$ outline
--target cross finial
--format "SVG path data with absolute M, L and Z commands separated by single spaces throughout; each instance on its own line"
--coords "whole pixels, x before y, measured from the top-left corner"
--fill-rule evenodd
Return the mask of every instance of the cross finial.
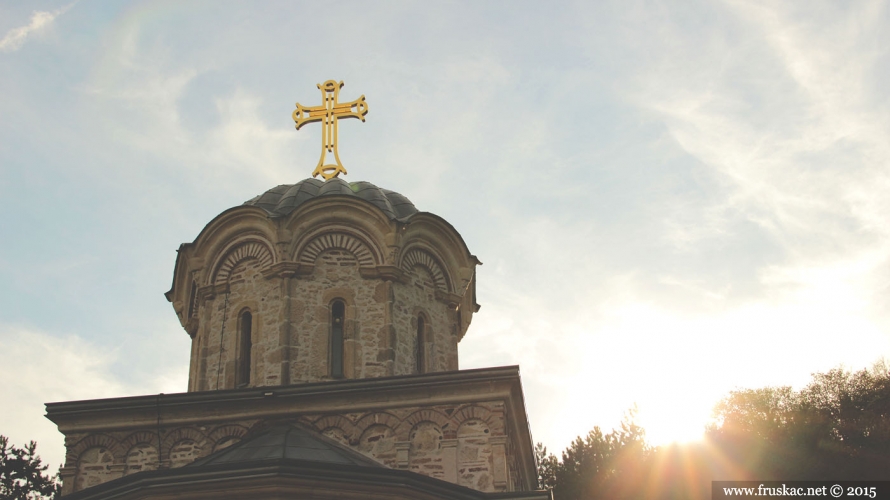
M 338 103 L 339 90 L 345 84 L 341 81 L 328 80 L 322 84 L 317 85 L 322 94 L 322 105 L 318 106 L 306 107 L 296 102 L 296 109 L 292 114 L 297 130 L 307 123 L 323 120 L 321 157 L 312 175 L 316 178 L 319 174 L 326 180 L 336 177 L 341 173 L 347 173 L 340 160 L 337 147 L 338 127 L 338 119 L 343 118 L 358 118 L 365 122 L 365 116 L 368 112 L 368 106 L 363 95 L 358 99 L 345 103 Z M 325 164 L 326 153 L 333 153 L 336 164 Z

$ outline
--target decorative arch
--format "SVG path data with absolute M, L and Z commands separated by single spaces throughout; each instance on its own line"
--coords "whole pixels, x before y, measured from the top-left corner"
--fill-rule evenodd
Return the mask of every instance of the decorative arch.
M 383 425 L 388 427 L 395 431 L 401 423 L 401 420 L 392 414 L 385 412 L 373 412 L 363 416 L 356 422 L 355 426 L 357 434 L 360 434 L 373 425 Z
M 265 268 L 274 263 L 274 255 L 267 243 L 257 240 L 250 240 L 241 242 L 226 250 L 225 256 L 217 267 L 212 279 L 210 283 L 219 284 L 226 282 L 231 272 L 235 266 L 244 261 L 250 259 L 257 259 L 260 267 Z
M 79 459 L 84 452 L 91 448 L 98 447 L 109 449 L 114 457 L 115 464 L 122 462 L 124 450 L 122 450 L 120 442 L 111 436 L 106 434 L 90 434 L 68 450 L 66 454 L 66 464 L 76 464 Z
M 137 444 L 147 443 L 157 448 L 158 442 L 158 435 L 154 433 L 146 431 L 136 431 L 120 441 L 121 449 L 125 451 L 130 449 Z
M 357 427 L 352 421 L 340 415 L 327 415 L 316 420 L 311 424 L 320 432 L 324 432 L 325 430 L 335 428 L 340 429 L 350 442 L 354 442 L 358 437 Z
M 315 237 L 306 244 L 299 250 L 297 259 L 300 264 L 309 266 L 313 265 L 320 254 L 331 249 L 340 249 L 345 250 L 354 255 L 358 262 L 360 267 L 372 267 L 376 265 L 376 260 L 368 245 L 360 239 L 350 234 L 339 232 L 322 234 Z
M 204 433 L 197 429 L 192 427 L 182 427 L 184 428 L 179 428 L 169 433 L 163 438 L 162 445 L 162 456 L 169 458 L 169 455 L 172 447 L 176 444 L 182 441 L 189 440 L 193 441 L 203 448 L 203 445 L 207 442 L 207 437 Z
M 114 466 L 119 463 L 118 457 L 116 457 L 112 449 L 101 445 L 88 447 L 79 455 L 76 463 L 75 490 L 80 490 L 101 484 L 121 476 L 119 472 L 114 470 Z
M 245 426 L 231 424 L 233 425 L 223 425 L 216 428 L 207 435 L 208 438 L 213 447 L 214 452 L 219 450 L 235 442 L 239 441 L 247 434 L 248 430 Z
M 443 413 L 434 410 L 424 409 L 413 413 L 403 420 L 396 429 L 396 434 L 401 441 L 406 441 L 410 440 L 410 434 L 413 428 L 418 424 L 422 422 L 431 422 L 437 425 L 446 439 L 454 438 L 456 430 L 456 426 L 454 421 Z
M 402 258 L 401 267 L 405 271 L 410 272 L 414 266 L 421 266 L 429 272 L 433 280 L 435 287 L 445 292 L 450 292 L 449 282 L 443 268 L 432 254 L 422 249 L 414 248 L 405 253 Z
M 489 409 L 476 405 L 468 405 L 463 407 L 454 413 L 454 418 L 458 426 L 458 427 L 471 420 L 478 420 L 484 422 L 489 428 L 493 430 L 492 413 Z

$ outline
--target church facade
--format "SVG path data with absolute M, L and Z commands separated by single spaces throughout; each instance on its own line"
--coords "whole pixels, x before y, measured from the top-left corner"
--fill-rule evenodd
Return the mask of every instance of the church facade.
M 550 498 L 547 492 L 537 491 L 533 449 L 517 366 L 459 371 L 458 346 L 478 309 L 475 292 L 477 258 L 471 254 L 458 232 L 443 218 L 418 210 L 406 197 L 365 182 L 348 183 L 334 175 L 324 181 L 314 179 L 278 186 L 214 218 L 193 241 L 178 250 L 172 288 L 166 295 L 192 342 L 188 392 L 47 404 L 47 415 L 65 436 L 66 462 L 62 470 L 63 494 L 71 498 L 374 498 Z

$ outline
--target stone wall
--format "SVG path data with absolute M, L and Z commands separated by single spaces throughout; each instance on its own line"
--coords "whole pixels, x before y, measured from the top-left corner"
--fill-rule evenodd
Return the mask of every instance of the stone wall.
M 424 363 L 423 372 L 458 370 L 458 332 L 457 315 L 451 306 L 436 296 L 442 285 L 427 268 L 418 264 L 405 271 L 402 283 L 362 276 L 359 257 L 346 249 L 332 248 L 317 253 L 309 274 L 297 276 L 265 275 L 262 258 L 248 257 L 232 264 L 219 284 L 220 292 L 198 302 L 197 313 L 203 319 L 194 340 L 190 391 L 236 388 L 241 346 L 241 315 L 247 310 L 252 316 L 249 387 L 285 385 L 289 383 L 330 380 L 330 305 L 337 298 L 346 303 L 344 331 L 344 378 L 369 378 L 417 373 L 416 352 L 418 318 L 422 315 L 425 321 Z
M 65 465 L 62 469 L 63 495 L 99 484 L 127 475 L 155 469 L 180 467 L 240 440 L 255 423 L 256 419 L 213 426 L 190 426 L 132 431 L 116 431 L 97 433 L 75 433 L 65 436 L 66 454 Z
M 199 312 L 207 318 L 195 339 L 198 344 L 198 380 L 196 390 L 212 390 L 220 388 L 233 388 L 236 384 L 236 361 L 240 355 L 239 342 L 241 331 L 240 315 L 248 310 L 252 316 L 251 337 L 252 341 L 250 386 L 281 385 L 279 338 L 275 334 L 275 326 L 279 324 L 283 305 L 281 298 L 279 279 L 264 279 L 260 263 L 255 259 L 248 259 L 236 265 L 227 279 L 228 292 L 216 296 L 199 307 Z
M 451 225 L 431 214 L 416 213 L 409 222 L 394 220 L 366 201 L 334 198 L 314 202 L 312 210 L 294 212 L 289 218 L 272 217 L 257 207 L 237 207 L 225 212 L 206 226 L 194 243 L 180 247 L 172 289 L 167 295 L 193 342 L 188 391 L 227 389 L 243 386 L 240 315 L 249 310 L 252 319 L 249 387 L 274 386 L 330 380 L 330 309 L 333 299 L 344 300 L 346 309 L 343 376 L 347 378 L 370 378 L 456 370 L 459 366 L 457 345 L 477 307 L 473 290 L 475 260 Z M 419 317 L 424 319 L 423 346 L 417 346 L 417 330 Z M 420 369 L 415 356 L 419 348 L 424 358 Z
M 404 469 L 483 491 L 512 491 L 520 489 L 517 469 L 505 446 L 512 440 L 505 427 L 506 417 L 503 404 L 498 401 L 466 405 L 441 405 L 424 408 L 397 408 L 380 411 L 342 414 L 308 415 L 302 417 L 301 421 L 373 458 L 390 467 Z
M 400 408 L 365 412 L 314 414 L 291 417 L 291 422 L 316 430 L 392 468 L 403 469 L 487 492 L 518 490 L 521 483 L 507 449 L 512 440 L 505 428 L 506 417 L 503 403 L 493 401 L 479 404 Z M 66 465 L 62 471 L 65 494 L 100 484 L 124 475 L 149 470 L 180 467 L 238 442 L 253 429 L 267 425 L 263 420 L 253 419 L 205 425 L 192 425 L 170 428 L 82 434 L 66 435 Z
M 416 373 L 415 355 L 418 317 L 422 314 L 425 319 L 425 340 L 424 344 L 425 372 L 458 370 L 458 328 L 455 311 L 446 304 L 436 298 L 437 287 L 430 272 L 420 265 L 415 265 L 405 272 L 407 283 L 394 283 L 393 325 L 397 333 L 395 375 L 410 374 Z
M 342 249 L 329 249 L 320 254 L 314 262 L 313 272 L 308 276 L 292 280 L 291 328 L 294 334 L 296 359 L 291 367 L 292 381 L 316 381 L 330 379 L 329 355 L 330 349 L 330 305 L 336 299 L 344 300 L 346 306 L 344 329 L 344 374 L 346 378 L 368 378 L 385 376 L 391 373 L 391 356 L 388 351 L 389 345 L 388 331 L 385 327 L 388 303 L 383 284 L 378 280 L 361 278 L 356 256 Z

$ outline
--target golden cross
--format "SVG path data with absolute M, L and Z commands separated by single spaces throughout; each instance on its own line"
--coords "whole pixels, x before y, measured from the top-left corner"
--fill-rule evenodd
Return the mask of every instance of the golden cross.
M 368 112 L 368 106 L 363 95 L 358 99 L 345 103 L 338 103 L 339 90 L 345 83 L 329 80 L 316 86 L 322 91 L 323 104 L 319 106 L 306 107 L 296 102 L 297 109 L 292 113 L 298 131 L 307 122 L 323 121 L 321 157 L 312 175 L 316 178 L 319 174 L 326 180 L 336 177 L 341 173 L 347 173 L 339 158 L 337 146 L 338 128 L 338 119 L 343 118 L 358 118 L 365 122 L 365 116 Z M 333 152 L 336 164 L 325 164 L 325 157 L 328 152 Z

